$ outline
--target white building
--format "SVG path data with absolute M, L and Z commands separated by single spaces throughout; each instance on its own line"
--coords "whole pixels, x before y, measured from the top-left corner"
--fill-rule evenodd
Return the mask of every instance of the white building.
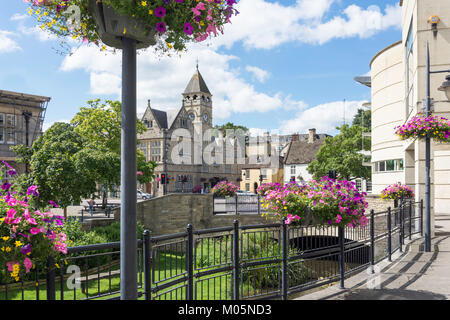
M 431 70 L 450 70 L 450 0 L 405 0 L 400 2 L 402 9 L 402 39 L 388 46 L 376 54 L 370 63 L 371 73 L 369 82 L 363 83 L 371 87 L 372 123 L 372 192 L 377 195 L 388 185 L 399 182 L 414 188 L 417 201 L 425 198 L 425 145 L 424 141 L 400 140 L 395 134 L 395 127 L 403 124 L 422 111 L 422 102 L 426 96 L 426 47 L 428 41 L 430 49 Z M 431 142 L 431 225 L 434 226 L 434 215 L 450 215 L 450 144 Z M 434 101 L 434 115 L 450 118 L 450 104 L 444 92 L 437 90 L 445 80 L 446 74 L 431 74 L 431 97 Z M 437 15 L 441 21 L 434 25 L 429 18 Z

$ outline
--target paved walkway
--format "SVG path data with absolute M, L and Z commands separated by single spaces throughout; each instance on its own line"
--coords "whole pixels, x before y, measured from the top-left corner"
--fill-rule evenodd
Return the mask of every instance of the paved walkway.
M 362 272 L 350 278 L 345 280 L 345 289 L 340 289 L 338 284 L 301 297 L 296 300 L 446 300 L 450 299 L 450 216 L 438 216 L 435 221 L 436 227 L 435 236 L 432 240 L 432 252 L 423 252 L 423 239 L 414 239 L 408 243 L 406 239 L 404 244 L 408 244 L 403 255 L 397 251 L 393 256 L 391 264 L 385 259 L 376 265 L 375 274 L 368 272 Z

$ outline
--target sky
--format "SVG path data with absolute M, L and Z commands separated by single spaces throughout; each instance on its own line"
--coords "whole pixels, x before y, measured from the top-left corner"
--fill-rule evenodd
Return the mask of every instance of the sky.
M 316 128 L 317 133 L 338 134 L 336 127 L 351 121 L 356 111 L 365 102 L 370 101 L 370 89 L 356 82 L 354 76 L 367 75 L 371 70 L 369 64 L 374 55 L 387 46 L 401 39 L 401 11 L 398 0 L 239 0 L 236 7 L 239 12 L 224 29 L 224 34 L 200 43 L 188 44 L 188 51 L 179 56 L 158 56 L 151 50 L 138 50 L 138 106 L 138 115 L 143 113 L 150 98 L 152 107 L 173 114 L 181 107 L 181 95 L 195 71 L 198 59 L 199 69 L 213 96 L 213 126 L 230 122 L 246 126 L 255 134 L 267 131 L 280 134 L 305 133 L 311 128 Z M 71 48 L 62 48 L 57 38 L 36 27 L 36 19 L 27 14 L 28 5 L 21 0 L 7 0 L 0 13 L 0 89 L 52 97 L 45 116 L 44 130 L 59 121 L 69 122 L 88 99 L 121 100 L 121 52 L 102 52 L 97 46 L 69 42 Z

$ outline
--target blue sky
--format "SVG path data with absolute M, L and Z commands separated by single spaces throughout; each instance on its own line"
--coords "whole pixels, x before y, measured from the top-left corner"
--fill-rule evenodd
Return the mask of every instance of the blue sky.
M 354 81 L 354 76 L 366 74 L 369 70 L 369 62 L 378 51 L 401 38 L 400 24 L 401 12 L 397 0 L 300 0 L 294 1 L 240 0 L 237 7 L 240 13 L 225 30 L 225 35 L 211 39 L 204 43 L 190 45 L 188 52 L 179 57 L 157 57 L 149 50 L 141 52 L 138 59 L 138 112 L 144 112 L 147 99 L 151 99 L 152 107 L 174 113 L 181 107 L 181 95 L 194 71 L 197 58 L 200 70 L 213 96 L 213 112 L 214 124 L 221 124 L 229 121 L 252 128 L 255 132 L 266 131 L 285 133 L 306 132 L 308 128 L 316 127 L 319 133 L 336 134 L 335 127 L 343 122 L 345 100 L 347 122 L 364 101 L 370 100 L 370 90 Z M 63 54 L 57 41 L 34 27 L 36 20 L 26 15 L 27 4 L 20 0 L 9 0 L 0 13 L 0 90 L 9 90 L 52 97 L 45 119 L 45 128 L 57 121 L 69 121 L 87 100 L 95 98 L 120 99 L 120 54 L 102 53 L 94 46 L 80 46 L 71 55 Z

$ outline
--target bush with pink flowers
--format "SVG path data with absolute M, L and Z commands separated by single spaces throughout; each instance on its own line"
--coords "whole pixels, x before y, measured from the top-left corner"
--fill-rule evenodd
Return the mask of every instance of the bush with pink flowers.
M 4 181 L 1 187 L 0 194 L 0 265 L 6 266 L 10 277 L 17 281 L 34 267 L 38 261 L 44 261 L 48 256 L 67 253 L 66 235 L 61 231 L 64 224 L 64 217 L 55 215 L 50 210 L 35 210 L 30 203 L 33 197 L 39 197 L 39 192 L 36 186 L 30 186 L 25 194 L 15 191 L 14 185 Z M 5 162 L 3 162 L 6 166 L 10 175 L 15 173 L 14 169 Z M 3 176 L 0 177 L 3 181 Z
M 291 184 L 287 184 L 283 187 L 275 190 L 268 191 L 262 201 L 263 207 L 269 212 L 268 217 L 271 212 L 276 219 L 286 218 L 285 223 L 290 225 L 294 225 L 339 226 L 348 226 L 353 227 L 366 225 L 368 221 L 364 213 L 369 204 L 365 200 L 365 193 L 360 193 L 356 188 L 354 182 L 344 181 L 338 181 L 324 177 L 319 180 L 312 180 L 303 185 L 297 185 L 294 189 Z
M 211 190 L 211 191 L 214 195 L 215 196 L 223 197 L 230 196 L 234 196 L 236 193 L 240 188 L 236 185 L 231 182 L 225 181 L 225 180 L 217 183 Z

